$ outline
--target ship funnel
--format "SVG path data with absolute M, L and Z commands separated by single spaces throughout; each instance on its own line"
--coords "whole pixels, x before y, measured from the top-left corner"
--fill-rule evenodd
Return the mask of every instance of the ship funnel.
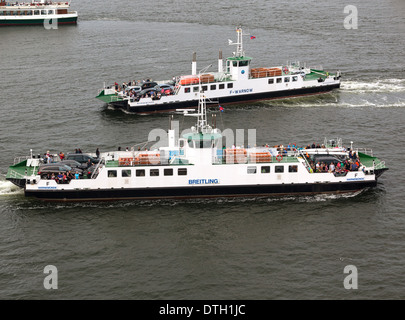
M 196 56 L 196 52 L 193 53 L 192 68 L 192 75 L 197 75 L 197 67 Z
M 221 72 L 219 73 L 223 72 L 223 61 L 222 54 L 222 50 L 219 50 L 218 68 L 218 72 Z

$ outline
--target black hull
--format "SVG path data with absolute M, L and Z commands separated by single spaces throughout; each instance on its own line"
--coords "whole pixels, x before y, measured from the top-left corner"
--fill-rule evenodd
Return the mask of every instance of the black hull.
M 352 181 L 354 182 L 334 183 L 298 184 L 264 185 L 224 186 L 178 187 L 168 188 L 119 189 L 81 190 L 64 191 L 52 190 L 26 190 L 24 194 L 28 197 L 34 197 L 42 200 L 53 201 L 73 201 L 128 200 L 165 199 L 215 198 L 230 197 L 280 196 L 285 195 L 306 195 L 326 193 L 343 193 L 356 192 L 367 188 L 376 187 L 377 181 Z
M 333 85 L 307 88 L 286 90 L 273 92 L 266 92 L 253 94 L 239 95 L 234 95 L 216 99 L 221 105 L 231 104 L 235 104 L 265 100 L 280 99 L 284 98 L 317 94 L 324 93 L 340 87 L 340 84 L 335 84 Z M 148 105 L 144 106 L 130 107 L 127 100 L 112 102 L 109 104 L 115 108 L 122 109 L 129 112 L 143 114 L 167 112 L 174 111 L 178 109 L 194 108 L 198 107 L 198 99 L 186 101 L 169 103 L 164 104 Z M 207 103 L 207 107 L 217 107 L 217 105 Z
M 11 182 L 15 185 L 21 188 L 24 188 L 26 184 L 26 179 L 17 179 L 11 178 L 7 178 L 5 179 Z

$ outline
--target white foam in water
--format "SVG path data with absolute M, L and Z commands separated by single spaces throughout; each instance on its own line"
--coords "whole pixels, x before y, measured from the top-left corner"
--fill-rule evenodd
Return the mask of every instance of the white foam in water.
M 0 180 L 0 195 L 7 195 L 14 194 L 22 192 L 22 189 L 13 184 L 9 181 Z
M 345 91 L 350 91 L 356 93 L 376 93 L 399 92 L 405 92 L 405 79 L 385 79 L 383 80 L 377 80 L 373 82 L 344 81 L 344 79 L 341 84 L 341 89 Z

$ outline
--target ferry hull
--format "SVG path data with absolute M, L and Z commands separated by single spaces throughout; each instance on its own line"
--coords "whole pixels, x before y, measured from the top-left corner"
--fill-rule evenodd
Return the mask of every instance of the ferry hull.
M 33 19 L 15 20 L 7 19 L 9 20 L 0 19 L 0 27 L 5 26 L 26 26 L 39 25 L 43 26 L 44 24 L 44 20 L 46 19 Z M 62 25 L 77 24 L 77 17 L 69 17 L 65 18 L 58 18 L 58 25 Z
M 221 105 L 242 103 L 259 101 L 277 99 L 325 93 L 340 87 L 340 83 L 330 85 L 315 87 L 296 89 L 279 91 L 265 92 L 242 95 L 235 95 L 212 99 L 218 100 Z M 193 108 L 194 110 L 198 105 L 198 99 L 194 100 L 180 101 L 172 103 L 148 105 L 142 106 L 131 107 L 126 100 L 110 102 L 109 104 L 115 108 L 122 109 L 128 112 L 143 114 L 157 113 L 174 111 L 177 109 Z M 211 107 L 208 103 L 206 107 Z M 217 107 L 218 106 L 215 104 L 211 105 Z
M 113 200 L 137 200 L 160 199 L 178 199 L 201 198 L 240 197 L 272 196 L 289 195 L 307 195 L 327 193 L 335 194 L 356 192 L 368 188 L 374 187 L 378 184 L 376 180 L 370 181 L 359 181 L 336 183 L 296 184 L 254 185 L 228 186 L 175 187 L 165 188 L 108 189 L 90 190 L 25 190 L 25 196 L 47 201 L 90 201 Z

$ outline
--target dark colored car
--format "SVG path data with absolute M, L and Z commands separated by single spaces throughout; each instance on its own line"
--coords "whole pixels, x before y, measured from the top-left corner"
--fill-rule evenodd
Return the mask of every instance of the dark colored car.
M 73 168 L 87 169 L 87 164 L 78 162 L 79 161 L 73 160 L 67 160 L 65 159 L 58 163 L 60 163 L 69 166 Z
M 71 153 L 67 155 L 65 159 L 68 160 L 74 160 L 80 163 L 88 163 L 89 158 L 91 162 L 91 163 L 95 164 L 99 162 L 99 159 L 86 154 L 76 153 Z
M 142 91 L 143 90 L 150 88 L 154 88 L 157 85 L 159 85 L 155 82 L 147 81 L 145 82 L 143 82 L 141 86 L 142 87 Z
M 38 174 L 42 176 L 43 175 L 51 174 L 53 173 L 56 175 L 60 173 L 66 173 L 70 170 L 73 174 L 77 172 L 81 175 L 83 172 L 83 170 L 79 168 L 73 168 L 67 165 L 66 165 L 59 163 L 54 163 L 52 164 L 45 164 L 40 166 L 38 170 Z
M 151 95 L 153 92 L 156 95 L 161 91 L 156 89 L 156 88 L 149 88 L 142 90 L 138 95 L 142 97 L 142 96 Z
M 173 91 L 174 89 L 174 87 L 172 85 L 168 84 L 161 84 L 154 87 L 154 88 L 159 91 L 163 90 L 162 89 L 166 90 L 168 89 Z
M 327 164 L 329 166 L 332 162 L 336 165 L 339 162 L 343 162 L 347 159 L 343 156 L 329 155 L 321 154 L 323 155 L 314 155 L 314 160 L 312 160 L 316 163 L 318 162 Z

